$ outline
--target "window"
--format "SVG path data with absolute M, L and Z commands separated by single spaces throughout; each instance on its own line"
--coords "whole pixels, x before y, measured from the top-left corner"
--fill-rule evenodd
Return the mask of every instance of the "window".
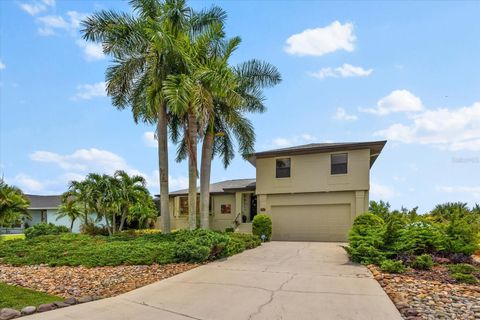
M 188 196 L 181 196 L 179 199 L 179 214 L 182 215 L 188 215 Z M 196 211 L 197 215 L 200 211 L 200 207 L 199 209 L 200 204 L 199 202 L 199 198 L 198 195 L 196 200 L 197 202 L 196 209 Z
M 277 159 L 276 162 L 276 178 L 286 178 L 290 177 L 291 162 L 290 158 L 286 158 L 282 159 Z
M 331 173 L 332 175 L 337 174 L 346 174 L 347 172 L 348 154 L 346 153 L 343 153 L 339 154 L 332 154 L 331 157 Z

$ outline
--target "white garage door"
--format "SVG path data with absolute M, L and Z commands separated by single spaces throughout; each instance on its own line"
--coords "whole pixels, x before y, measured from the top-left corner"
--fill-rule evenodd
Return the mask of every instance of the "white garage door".
M 346 241 L 348 233 L 351 227 L 350 208 L 350 204 L 336 204 L 334 205 L 306 205 L 272 206 L 271 211 L 273 229 L 272 240 L 295 241 Z

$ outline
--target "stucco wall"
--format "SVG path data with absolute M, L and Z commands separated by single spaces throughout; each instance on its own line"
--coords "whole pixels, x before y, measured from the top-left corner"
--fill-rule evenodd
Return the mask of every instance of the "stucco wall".
M 257 195 L 268 194 L 291 193 L 342 191 L 369 190 L 369 182 L 370 153 L 369 149 L 348 151 L 348 174 L 331 175 L 330 170 L 331 166 L 330 159 L 332 153 L 323 153 L 263 158 L 256 159 L 256 191 Z M 276 159 L 281 159 L 284 158 L 291 158 L 291 173 L 289 178 L 276 178 Z

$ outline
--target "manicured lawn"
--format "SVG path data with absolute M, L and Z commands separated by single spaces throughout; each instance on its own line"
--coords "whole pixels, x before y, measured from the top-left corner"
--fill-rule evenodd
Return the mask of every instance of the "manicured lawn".
M 140 235 L 124 234 L 111 237 L 74 234 L 48 235 L 25 240 L 19 240 L 0 243 L 0 262 L 15 265 L 29 265 L 46 264 L 52 266 L 60 266 L 64 265 L 73 266 L 82 265 L 87 267 L 125 265 L 149 265 L 155 263 L 162 264 L 180 262 L 201 262 L 226 257 L 260 245 L 260 241 L 257 236 L 228 233 L 221 233 L 203 230 L 187 231 L 183 230 L 168 235 L 160 234 L 148 234 Z
M 12 240 L 21 239 L 25 239 L 25 235 L 23 234 L 6 234 L 4 235 L 0 235 L 0 242 L 3 241 Z
M 41 304 L 54 302 L 55 301 L 63 301 L 62 298 L 31 290 L 23 288 L 0 283 L 0 308 L 11 308 L 19 310 L 27 306 L 37 306 Z

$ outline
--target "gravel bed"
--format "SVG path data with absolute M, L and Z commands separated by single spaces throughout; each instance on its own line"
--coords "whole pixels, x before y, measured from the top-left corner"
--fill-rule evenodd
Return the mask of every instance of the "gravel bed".
M 60 296 L 65 298 L 72 297 L 92 296 L 105 298 L 118 295 L 189 270 L 198 266 L 198 264 L 179 263 L 179 264 L 127 266 L 99 267 L 90 268 L 82 267 L 73 267 L 65 266 L 59 267 L 37 266 L 21 266 L 17 267 L 6 265 L 0 265 L 0 281 L 5 283 L 24 287 L 54 295 Z
M 382 273 L 376 266 L 369 266 L 370 271 L 389 296 L 399 310 L 404 319 L 415 320 L 426 319 L 430 320 L 441 319 L 458 319 L 473 320 L 480 319 L 480 286 L 455 283 L 451 279 L 446 268 L 441 266 L 435 268 L 431 271 L 422 271 L 410 270 L 401 275 Z

